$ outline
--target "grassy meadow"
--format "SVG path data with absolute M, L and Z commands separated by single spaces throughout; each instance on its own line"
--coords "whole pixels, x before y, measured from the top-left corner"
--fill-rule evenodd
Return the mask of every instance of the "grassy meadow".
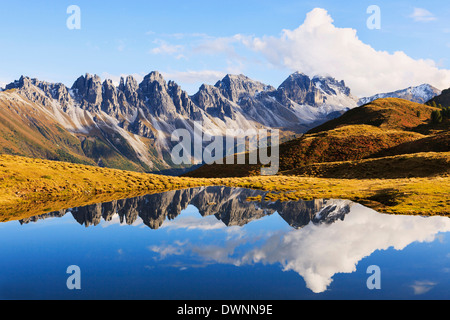
M 250 188 L 268 191 L 267 200 L 306 200 L 327 198 L 352 200 L 384 213 L 432 215 L 450 215 L 450 176 L 446 173 L 423 177 L 379 178 L 328 178 L 298 173 L 282 174 L 275 176 L 259 176 L 232 178 L 204 178 L 174 177 L 111 169 L 92 166 L 7 155 L 0 155 L 0 221 L 17 220 L 53 211 L 142 195 L 192 187 L 216 185 Z M 360 165 L 364 172 L 364 161 L 354 161 L 350 163 L 328 163 L 323 166 L 336 165 L 344 166 L 340 170 L 348 170 L 349 165 L 355 173 Z M 448 161 L 450 154 L 438 155 L 428 154 L 423 157 L 429 160 L 434 157 L 439 161 Z M 258 201 L 261 199 L 247 199 L 251 201 Z

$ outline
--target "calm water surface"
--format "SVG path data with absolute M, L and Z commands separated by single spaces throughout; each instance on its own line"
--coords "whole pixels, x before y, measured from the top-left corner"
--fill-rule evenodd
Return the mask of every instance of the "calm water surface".
M 219 187 L 205 187 L 170 192 L 55 212 L 24 220 L 0 224 L 0 299 L 269 299 L 280 300 L 303 299 L 450 299 L 450 219 L 445 217 L 429 217 L 384 215 L 350 201 L 338 200 L 322 200 L 291 202 L 247 202 L 246 197 L 265 194 L 260 191 Z M 71 264 L 80 267 L 81 290 L 69 290 L 66 283 L 71 274 L 65 272 Z M 369 266 L 378 266 L 380 289 L 369 289 L 366 282 L 372 275 Z

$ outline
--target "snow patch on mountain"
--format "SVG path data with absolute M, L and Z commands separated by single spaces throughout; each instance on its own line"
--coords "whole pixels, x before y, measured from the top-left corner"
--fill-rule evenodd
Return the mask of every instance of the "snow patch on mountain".
M 410 87 L 400 90 L 394 92 L 377 94 L 373 96 L 361 98 L 358 102 L 358 106 L 366 104 L 378 99 L 387 98 L 398 98 L 407 100 L 418 103 L 425 103 L 437 96 L 441 94 L 441 90 L 438 89 L 428 84 L 422 84 L 422 85 Z

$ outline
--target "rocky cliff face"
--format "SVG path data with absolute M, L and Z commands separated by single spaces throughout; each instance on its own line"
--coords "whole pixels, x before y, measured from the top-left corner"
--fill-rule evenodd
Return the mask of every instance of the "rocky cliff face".
M 276 89 L 259 82 L 251 79 L 243 75 L 226 75 L 224 78 L 216 83 L 215 86 L 225 98 L 233 102 L 238 103 L 240 99 L 250 96 L 255 96 L 257 93 L 267 91 L 272 91 Z
M 321 91 L 317 88 L 312 80 L 307 76 L 300 73 L 296 73 L 291 75 L 282 83 L 278 89 L 277 94 L 278 100 L 284 103 L 289 103 L 289 100 L 296 103 L 301 105 L 305 104 L 309 105 L 316 106 L 320 105 L 324 103 L 324 97 Z

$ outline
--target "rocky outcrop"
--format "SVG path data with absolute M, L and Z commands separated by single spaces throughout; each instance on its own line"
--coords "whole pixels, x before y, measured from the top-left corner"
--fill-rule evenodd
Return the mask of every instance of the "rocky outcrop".
M 201 121 L 203 118 L 201 113 L 197 105 L 195 105 L 185 90 L 184 92 L 179 85 L 173 81 L 168 81 L 168 93 L 171 98 L 176 110 L 177 114 L 180 114 L 194 121 Z
M 107 113 L 113 115 L 117 116 L 118 112 L 119 112 L 118 95 L 116 88 L 111 80 L 106 80 L 103 82 L 102 89 L 102 98 L 101 109 Z
M 78 78 L 73 85 L 71 89 L 75 94 L 75 95 L 81 103 L 81 107 L 90 111 L 100 111 L 100 106 L 103 100 L 102 87 L 100 76 L 87 74 Z
M 244 75 L 226 75 L 222 80 L 218 81 L 214 86 L 219 89 L 222 95 L 229 100 L 237 103 L 243 98 L 250 96 L 255 96 L 255 94 L 262 92 L 275 90 L 275 88 L 266 85 L 260 82 L 252 80 Z
M 276 97 L 280 102 L 284 104 L 288 104 L 289 100 L 301 105 L 305 104 L 315 106 L 317 106 L 324 103 L 324 98 L 320 90 L 316 87 L 314 83 L 307 75 L 300 73 L 294 73 L 287 78 L 280 86 L 277 91 Z
M 220 90 L 214 86 L 203 84 L 200 88 L 198 92 L 193 96 L 193 101 L 203 110 L 209 115 L 216 118 L 223 120 L 226 118 L 235 119 L 234 108 L 233 103 L 222 95 Z
M 130 105 L 138 105 L 139 97 L 138 91 L 139 87 L 137 80 L 132 76 L 127 76 L 126 80 L 125 81 L 123 77 L 121 77 L 120 83 L 118 88 L 119 92 L 123 93 L 126 102 Z
M 25 76 L 21 76 L 19 80 L 13 82 L 5 86 L 5 90 L 16 89 L 19 93 L 30 101 L 39 103 L 45 106 L 50 106 L 55 102 L 59 104 L 63 109 L 67 109 L 68 106 L 73 102 L 66 86 L 60 83 L 50 83 L 36 79 L 32 79 Z

